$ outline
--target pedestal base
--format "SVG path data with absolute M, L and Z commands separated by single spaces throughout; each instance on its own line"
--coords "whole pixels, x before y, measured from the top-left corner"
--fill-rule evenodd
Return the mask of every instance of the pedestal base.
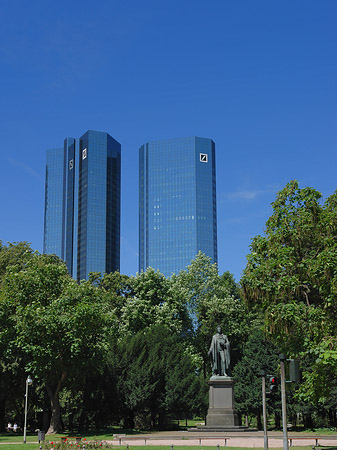
M 237 411 L 235 408 L 234 399 L 234 380 L 230 377 L 213 376 L 208 382 L 209 386 L 209 407 L 205 426 L 200 426 L 195 429 L 189 431 L 243 431 L 248 430 L 248 427 L 243 426 L 239 426 L 239 421 Z

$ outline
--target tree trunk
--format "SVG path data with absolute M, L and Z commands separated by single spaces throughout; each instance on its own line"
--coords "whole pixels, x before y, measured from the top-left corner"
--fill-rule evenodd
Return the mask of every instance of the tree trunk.
M 336 411 L 334 409 L 330 408 L 328 412 L 329 422 L 329 426 L 331 427 L 335 427 L 337 423 L 336 416 Z
M 86 431 L 88 412 L 88 407 L 90 399 L 90 394 L 92 390 L 90 379 L 86 378 L 85 379 L 84 388 L 83 392 L 82 401 L 82 408 L 79 419 L 79 426 L 78 424 L 79 431 L 83 432 Z
M 125 414 L 124 419 L 124 425 L 126 428 L 130 428 L 133 429 L 135 425 L 134 414 L 132 411 L 128 411 L 123 414 Z
M 47 389 L 49 391 L 48 393 L 50 398 L 51 406 L 51 416 L 49 428 L 47 432 L 47 434 L 53 434 L 58 433 L 61 429 L 60 413 L 61 411 L 59 400 L 59 394 L 58 392 L 54 394 L 53 394 L 51 390 Z
M 262 430 L 262 426 L 261 415 L 259 411 L 256 416 L 257 420 L 257 426 L 258 430 Z
M 68 427 L 71 432 L 72 432 L 74 427 L 73 424 L 74 415 L 71 413 L 69 416 Z M 100 428 L 97 425 L 96 424 L 96 429 Z
M 0 431 L 5 431 L 4 427 L 8 424 L 5 423 L 5 417 L 6 403 L 6 399 L 7 398 L 3 397 L 0 400 Z
M 313 422 L 311 414 L 310 413 L 308 414 L 303 414 L 303 419 L 305 429 L 306 428 L 313 428 Z
M 45 385 L 50 399 L 51 405 L 51 416 L 49 428 L 46 434 L 53 434 L 58 433 L 61 429 L 61 409 L 59 399 L 59 394 L 63 386 L 63 384 L 66 378 L 66 374 L 67 373 L 63 372 L 55 390 L 54 391 L 50 385 Z
M 274 417 L 275 423 L 275 427 L 276 429 L 280 429 L 281 427 L 281 416 L 279 412 L 275 412 Z

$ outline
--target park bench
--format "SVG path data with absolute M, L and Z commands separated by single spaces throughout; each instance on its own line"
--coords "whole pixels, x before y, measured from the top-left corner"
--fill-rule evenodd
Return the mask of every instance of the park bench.
M 294 436 L 289 438 L 288 437 L 291 448 L 293 444 L 293 440 L 315 440 L 315 445 L 313 446 L 312 447 L 313 450 L 321 450 L 319 449 L 326 450 L 337 450 L 337 446 L 329 445 L 320 445 L 319 443 L 319 439 L 322 439 L 322 437 L 298 437 Z
M 119 443 L 120 446 L 124 440 L 126 441 L 139 440 L 144 439 L 144 443 L 145 447 L 147 445 L 147 441 L 150 440 L 154 441 L 157 439 L 155 438 L 142 437 L 138 436 L 134 437 L 123 435 L 115 435 L 116 439 L 118 439 Z M 231 438 L 225 437 L 218 438 L 219 442 L 218 447 L 220 447 L 220 442 L 224 442 L 224 446 L 227 446 L 227 444 L 230 439 Z M 199 441 L 199 445 L 201 445 L 202 441 L 209 440 L 213 440 L 216 438 L 212 437 L 204 437 L 200 438 L 201 437 L 197 438 Z M 176 440 L 180 441 L 182 439 L 176 439 L 167 437 L 166 439 L 169 444 L 170 441 L 171 445 L 171 449 L 172 449 L 174 445 L 174 441 Z
M 82 439 L 82 437 L 73 437 L 63 436 L 65 437 L 61 437 L 61 441 L 64 442 L 68 440 L 69 441 L 74 440 L 77 442 L 75 443 L 80 443 Z
M 197 438 L 199 439 L 199 445 L 203 444 L 202 443 L 202 441 L 210 439 L 214 440 L 216 438 L 212 437 L 202 437 Z M 231 440 L 229 439 L 231 438 L 223 437 L 219 438 L 221 437 L 217 438 L 220 441 L 224 441 L 224 446 L 227 446 L 227 441 Z M 218 446 L 220 445 L 219 443 Z
M 288 437 L 290 446 L 291 448 L 293 444 L 293 440 L 315 440 L 315 445 L 318 446 L 318 439 L 320 438 L 312 437 L 303 437 L 296 436 L 292 437 Z
M 325 446 L 327 445 L 319 445 L 317 444 L 311 448 L 314 450 L 321 450 L 319 449 L 328 450 L 337 450 L 337 446 L 329 445 Z

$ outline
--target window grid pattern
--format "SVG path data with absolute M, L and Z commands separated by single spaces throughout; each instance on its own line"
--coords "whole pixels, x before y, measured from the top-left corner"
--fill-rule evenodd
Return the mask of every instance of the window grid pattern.
M 141 147 L 139 153 L 139 265 L 139 270 L 145 270 L 150 266 L 161 271 L 166 277 L 185 269 L 200 250 L 211 257 L 213 261 L 217 262 L 215 175 L 214 142 L 209 139 L 190 137 L 150 142 Z M 200 153 L 207 154 L 207 163 L 200 161 Z
M 47 150 L 46 172 L 45 183 L 45 205 L 44 228 L 44 237 L 43 252 L 49 254 L 54 254 L 63 259 L 64 258 L 63 239 L 62 240 L 64 227 L 63 222 L 64 213 L 63 206 L 64 164 L 64 149 L 62 148 L 53 149 Z
M 75 190 L 74 192 L 75 184 L 75 138 L 67 138 L 64 142 L 64 197 L 63 201 L 64 209 L 64 214 L 65 220 L 63 221 L 64 227 L 63 235 L 64 243 L 64 257 L 69 273 L 73 276 L 73 256 L 74 234 L 74 202 Z
M 121 147 L 119 143 L 106 133 L 93 131 L 89 131 L 77 140 L 70 138 L 65 139 L 63 148 L 48 150 L 47 155 L 45 195 L 44 246 L 44 253 L 52 253 L 65 260 L 70 274 L 74 276 L 79 280 L 88 278 L 88 272 L 112 272 L 120 269 L 120 204 L 121 164 Z
M 95 271 L 104 273 L 119 270 L 120 250 L 120 144 L 106 133 L 89 131 L 80 138 L 79 153 L 79 191 L 78 214 L 78 244 L 77 279 L 87 279 L 88 272 Z M 83 149 L 87 149 L 84 156 Z

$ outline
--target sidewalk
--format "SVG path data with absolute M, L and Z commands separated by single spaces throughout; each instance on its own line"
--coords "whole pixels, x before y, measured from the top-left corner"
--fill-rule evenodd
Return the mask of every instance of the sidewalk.
M 189 432 L 165 432 L 133 436 L 129 435 L 117 435 L 116 440 L 110 442 L 117 446 L 123 445 L 142 446 L 146 445 L 151 446 L 189 446 L 193 445 L 203 447 L 201 446 L 240 447 L 264 448 L 264 439 L 263 432 L 259 431 L 258 432 L 214 433 L 193 433 L 193 437 Z M 305 435 L 298 433 L 288 433 L 289 447 L 294 446 L 303 446 L 326 445 L 337 446 L 337 435 L 325 436 Z M 282 432 L 272 432 L 268 434 L 268 446 L 271 448 L 283 448 L 283 437 Z
M 253 432 L 248 431 L 244 432 L 231 432 L 227 433 L 219 432 L 193 432 L 193 434 L 186 431 L 170 432 L 160 432 L 148 434 L 130 435 L 116 435 L 113 440 L 107 440 L 107 442 L 112 444 L 118 450 L 118 446 L 124 446 L 129 445 L 130 447 L 143 446 L 164 446 L 173 448 L 177 446 L 198 446 L 202 450 L 203 447 L 215 447 L 219 446 L 221 450 L 225 447 L 258 448 L 264 448 L 264 439 L 263 432 L 259 431 Z M 327 446 L 337 446 L 337 434 L 331 435 L 319 435 L 290 432 L 288 436 L 290 450 L 292 446 L 304 446 L 311 447 L 317 444 Z M 283 448 L 283 436 L 282 432 L 270 432 L 268 435 L 268 448 Z M 0 442 L 0 446 L 7 445 L 9 449 L 14 442 Z M 23 443 L 21 441 L 16 443 Z

